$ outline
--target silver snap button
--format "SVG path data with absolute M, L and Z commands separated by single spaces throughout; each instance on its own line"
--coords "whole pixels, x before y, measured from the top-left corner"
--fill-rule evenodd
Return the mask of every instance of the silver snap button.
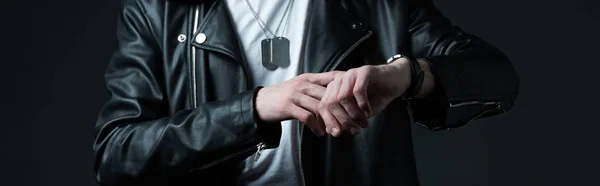
M 201 44 L 205 42 L 207 38 L 205 34 L 201 33 L 200 33 L 196 36 L 195 41 L 200 44 Z
M 358 29 L 362 29 L 363 28 L 363 24 L 360 22 L 356 23 L 355 23 L 351 25 L 352 29 L 357 30 Z
M 178 37 L 178 40 L 180 43 L 185 41 L 186 39 L 186 35 L 182 34 L 181 33 Z

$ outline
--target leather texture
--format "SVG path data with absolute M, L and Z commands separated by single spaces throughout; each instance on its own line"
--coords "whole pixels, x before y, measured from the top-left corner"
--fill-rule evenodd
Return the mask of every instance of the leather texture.
M 95 155 L 95 176 L 100 185 L 235 185 L 237 175 L 241 173 L 240 162 L 255 152 L 259 143 L 265 143 L 268 148 L 277 148 L 281 133 L 281 126 L 259 127 L 254 107 L 255 96 L 258 89 L 250 80 L 246 61 L 227 8 L 224 1 L 124 0 L 118 22 L 117 34 L 118 44 L 106 71 L 105 78 L 110 97 L 100 112 L 96 126 L 96 138 L 93 148 Z M 395 100 L 380 113 L 370 119 L 371 125 L 357 136 L 345 135 L 338 137 L 317 137 L 309 131 L 302 132 L 301 159 L 306 185 L 419 185 L 413 153 L 411 123 L 415 122 L 432 130 L 439 130 L 460 127 L 475 119 L 504 113 L 512 107 L 518 93 L 519 79 L 509 59 L 495 47 L 456 27 L 435 8 L 431 0 L 312 0 L 309 10 L 304 44 L 300 61 L 304 72 L 314 73 L 335 70 L 345 70 L 366 65 L 384 64 L 389 57 L 401 53 L 428 60 L 436 77 L 436 89 L 430 98 L 407 101 L 400 99 Z M 200 33 L 207 38 L 201 44 L 194 40 Z M 180 42 L 181 34 L 187 38 Z

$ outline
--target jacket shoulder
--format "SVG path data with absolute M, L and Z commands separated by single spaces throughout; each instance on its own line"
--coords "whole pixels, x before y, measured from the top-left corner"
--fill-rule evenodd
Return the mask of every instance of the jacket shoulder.
M 143 11 L 141 12 L 147 13 L 151 12 L 154 10 L 160 9 L 164 8 L 165 4 L 166 4 L 167 0 L 122 0 L 122 8 L 125 9 L 129 9 Z

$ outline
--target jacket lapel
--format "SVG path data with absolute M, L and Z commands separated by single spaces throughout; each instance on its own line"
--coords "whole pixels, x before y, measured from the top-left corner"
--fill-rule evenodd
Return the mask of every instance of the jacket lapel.
M 333 70 L 356 46 L 369 37 L 371 32 L 367 29 L 365 24 L 355 18 L 355 16 L 347 12 L 338 1 L 322 0 L 312 0 L 307 15 L 307 27 L 305 31 L 305 41 L 300 61 L 301 60 L 303 72 L 310 73 L 315 73 Z
M 215 52 L 222 53 L 234 59 L 238 62 L 242 63 L 244 54 L 233 22 L 228 9 L 224 1 L 215 1 L 213 5 L 203 19 L 199 20 L 198 30 L 194 34 L 194 38 L 198 37 L 199 34 L 204 34 L 206 38 L 203 43 L 193 42 L 194 46 L 205 50 L 209 50 Z

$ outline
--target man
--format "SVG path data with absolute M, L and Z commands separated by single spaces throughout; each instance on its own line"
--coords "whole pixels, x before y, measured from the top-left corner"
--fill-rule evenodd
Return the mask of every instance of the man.
M 217 0 L 213 1 L 189 0 L 125 0 L 118 24 L 118 45 L 105 76 L 110 99 L 101 110 L 97 125 L 98 132 L 94 146 L 96 179 L 103 185 L 404 185 L 418 185 L 410 131 L 412 121 L 432 130 L 443 130 L 462 126 L 475 119 L 503 113 L 511 108 L 518 91 L 518 77 L 506 56 L 493 46 L 453 26 L 434 6 L 430 0 Z

